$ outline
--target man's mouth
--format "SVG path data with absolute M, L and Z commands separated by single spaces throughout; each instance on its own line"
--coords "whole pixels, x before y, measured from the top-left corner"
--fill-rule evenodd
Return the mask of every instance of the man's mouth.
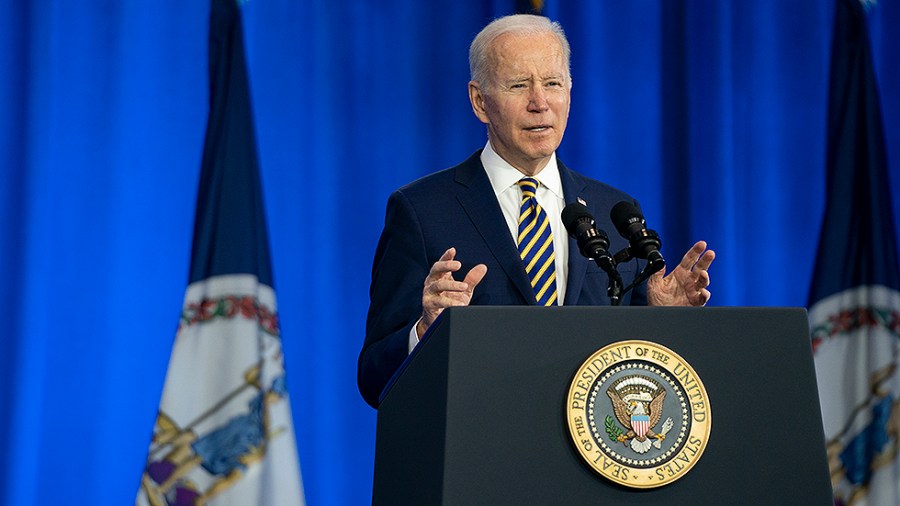
M 533 132 L 542 132 L 550 128 L 550 126 L 546 125 L 536 125 L 538 126 L 529 127 L 525 128 L 526 131 Z

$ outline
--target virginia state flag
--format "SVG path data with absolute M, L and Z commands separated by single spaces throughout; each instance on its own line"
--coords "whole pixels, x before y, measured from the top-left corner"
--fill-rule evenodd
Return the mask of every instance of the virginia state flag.
M 140 505 L 261 505 L 288 506 L 304 504 L 290 406 L 287 395 L 275 296 L 272 278 L 246 70 L 240 12 L 234 0 L 211 0 L 209 47 L 210 108 L 198 196 L 189 284 L 146 464 L 136 502 Z
M 900 279 L 879 100 L 872 63 L 864 10 L 858 0 L 838 0 L 834 27 L 829 94 L 826 207 L 811 290 L 809 316 L 835 504 L 900 505 L 900 463 L 898 459 L 898 434 L 900 430 L 900 378 L 897 361 L 900 354 Z

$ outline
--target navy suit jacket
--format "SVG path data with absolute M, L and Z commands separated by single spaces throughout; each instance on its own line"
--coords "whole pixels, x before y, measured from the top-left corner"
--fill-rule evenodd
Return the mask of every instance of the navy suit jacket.
M 456 248 L 456 259 L 463 264 L 456 278 L 461 280 L 469 269 L 480 263 L 487 264 L 487 274 L 474 291 L 470 305 L 536 305 L 536 299 L 517 249 L 481 161 L 479 150 L 463 163 L 420 179 L 394 192 L 388 200 L 385 224 L 374 258 L 365 341 L 358 362 L 358 387 L 365 400 L 375 408 L 383 389 L 408 355 L 409 332 L 421 316 L 423 283 L 432 266 L 450 246 Z M 638 203 L 625 193 L 570 170 L 558 163 L 566 205 L 580 198 L 595 218 L 597 227 L 610 233 L 610 252 L 616 252 L 626 247 L 627 242 L 616 234 L 609 217 L 610 209 L 621 200 Z M 563 305 L 609 305 L 607 275 L 591 261 L 580 254 L 575 240 L 570 237 L 567 285 Z M 618 265 L 624 284 L 628 285 L 643 266 L 643 261 L 634 260 Z M 622 304 L 646 305 L 646 289 L 642 286 L 622 297 Z

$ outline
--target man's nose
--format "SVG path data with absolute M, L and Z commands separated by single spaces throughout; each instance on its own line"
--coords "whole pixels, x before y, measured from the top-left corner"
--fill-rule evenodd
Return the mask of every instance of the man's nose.
M 530 93 L 528 106 L 528 110 L 532 112 L 542 112 L 548 109 L 549 106 L 547 100 L 546 91 L 540 86 L 534 86 Z

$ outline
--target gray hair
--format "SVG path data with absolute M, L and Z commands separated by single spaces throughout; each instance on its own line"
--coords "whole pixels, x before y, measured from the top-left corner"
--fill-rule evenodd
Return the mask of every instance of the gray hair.
M 523 14 L 516 14 L 495 19 L 479 32 L 470 45 L 469 54 L 470 79 L 488 87 L 489 67 L 489 48 L 493 41 L 503 34 L 510 33 L 530 35 L 550 33 L 556 36 L 563 51 L 567 74 L 571 84 L 571 78 L 570 57 L 571 53 L 570 46 L 559 23 L 542 16 Z

